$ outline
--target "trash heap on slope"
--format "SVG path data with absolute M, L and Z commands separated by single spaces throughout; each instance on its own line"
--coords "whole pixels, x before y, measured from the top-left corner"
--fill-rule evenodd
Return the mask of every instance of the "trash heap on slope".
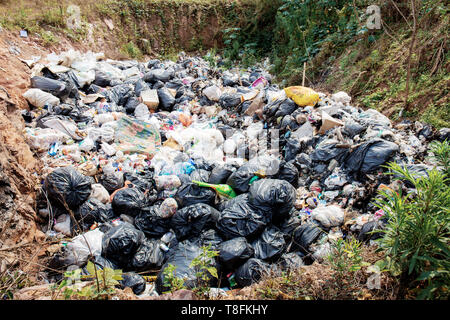
M 62 244 L 51 260 L 50 267 L 62 270 L 84 267 L 91 255 L 97 266 L 125 270 L 122 285 L 132 287 L 136 294 L 149 293 L 149 285 L 138 272 L 158 273 L 151 295 L 165 292 L 163 271 L 171 264 L 176 266 L 176 276 L 184 278 L 187 288 L 195 286 L 195 272 L 188 266 L 201 252 L 201 247 L 209 245 L 220 253 L 215 261 L 220 280 L 211 277 L 211 288 L 221 283 L 222 289 L 247 286 L 258 280 L 264 272 L 296 267 L 324 259 L 330 251 L 332 241 L 352 236 L 362 241 L 370 241 L 378 236 L 368 232 L 383 227 L 386 215 L 371 203 L 380 188 L 398 189 L 399 185 L 392 182 L 382 166 L 389 161 L 401 163 L 421 176 L 434 164 L 426 160 L 428 143 L 434 139 L 444 140 L 450 136 L 448 128 L 437 132 L 427 124 L 405 121 L 395 125 L 375 109 L 364 110 L 351 106 L 351 98 L 344 91 L 328 95 L 303 87 L 279 88 L 263 68 L 257 67 L 236 73 L 211 68 L 203 59 L 180 54 L 177 62 L 154 60 L 144 62 L 106 60 L 102 54 L 70 52 L 48 55 L 46 63 L 36 63 L 32 70 L 31 87 L 24 94 L 30 105 L 30 111 L 23 111 L 26 140 L 43 162 L 42 189 L 38 203 L 39 216 L 43 219 L 42 229 L 50 237 L 60 238 Z M 57 280 L 58 275 L 49 274 L 49 281 Z M 268 140 L 261 144 L 263 134 Z

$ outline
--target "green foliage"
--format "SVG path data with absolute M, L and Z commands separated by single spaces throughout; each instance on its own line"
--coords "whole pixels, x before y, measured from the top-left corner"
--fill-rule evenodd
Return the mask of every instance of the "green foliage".
M 65 300 L 74 299 L 79 299 L 96 300 L 107 299 L 109 295 L 113 294 L 115 291 L 115 286 L 119 284 L 118 280 L 122 280 L 122 270 L 116 270 L 106 267 L 103 270 L 96 267 L 90 260 L 86 267 L 88 274 L 90 275 L 82 277 L 88 280 L 93 280 L 93 284 L 80 287 L 81 273 L 81 269 L 77 269 L 72 271 L 68 271 L 64 273 L 65 278 L 61 282 L 58 287 L 54 287 L 53 289 L 59 292 L 63 289 L 63 296 Z
M 176 269 L 177 267 L 171 264 L 168 264 L 168 265 L 163 272 L 164 278 L 164 287 L 166 287 L 170 290 L 163 292 L 166 293 L 171 293 L 181 289 L 185 289 L 184 283 L 184 279 L 180 278 L 176 276 Z
M 353 238 L 348 240 L 339 239 L 333 243 L 331 253 L 327 257 L 329 263 L 332 268 L 336 273 L 338 279 L 342 279 L 350 273 L 350 274 L 360 269 L 364 266 L 370 265 L 362 260 L 364 259 L 361 256 L 361 243 Z
M 142 57 L 142 53 L 140 49 L 132 42 L 131 41 L 122 46 L 122 51 L 126 54 L 131 58 L 133 58 L 138 59 Z
M 211 249 L 211 245 L 201 247 L 202 253 L 191 261 L 190 268 L 194 269 L 196 273 L 197 283 L 196 287 L 194 289 L 195 293 L 206 294 L 209 290 L 209 285 L 210 275 L 217 279 L 218 278 L 217 269 L 213 266 L 214 264 L 215 257 L 218 256 L 219 252 Z
M 58 38 L 50 31 L 43 31 L 41 34 L 42 39 L 43 41 L 43 45 L 46 46 L 46 47 L 56 43 L 57 41 L 58 43 Z
M 32 282 L 30 281 L 29 276 L 25 272 L 18 270 L 11 272 L 7 270 L 0 275 L 0 300 L 10 300 L 14 299 L 14 291 L 19 290 L 25 287 L 31 286 Z
M 450 194 L 448 170 L 448 159 L 449 147 L 448 143 L 436 144 L 432 147 L 438 160 L 444 160 L 445 171 L 432 170 L 427 172 L 428 176 L 424 177 L 418 177 L 399 165 L 394 163 L 388 165 L 390 175 L 394 175 L 394 179 L 402 180 L 412 185 L 414 191 L 404 195 L 400 192 L 380 191 L 381 198 L 376 200 L 376 205 L 386 213 L 388 220 L 387 226 L 382 230 L 376 230 L 383 232 L 384 236 L 378 240 L 381 249 L 384 249 L 393 262 L 401 271 L 400 283 L 403 287 L 413 289 L 418 285 L 421 289 L 417 297 L 419 299 L 430 299 L 437 298 L 448 299 L 449 295 L 450 273 L 450 252 L 449 248 L 450 224 Z

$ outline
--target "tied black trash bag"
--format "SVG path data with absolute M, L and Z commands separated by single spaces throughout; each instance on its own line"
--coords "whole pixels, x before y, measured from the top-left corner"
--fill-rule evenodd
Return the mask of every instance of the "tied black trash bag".
M 265 230 L 257 240 L 252 243 L 252 246 L 254 250 L 255 257 L 262 260 L 273 261 L 277 259 L 282 255 L 286 248 L 286 244 L 283 233 L 277 228 L 273 226 L 270 227 L 265 229 Z
M 112 207 L 114 211 L 115 215 L 120 216 L 118 215 L 124 214 L 129 215 L 133 217 L 137 216 L 141 211 L 142 208 L 147 204 L 145 195 L 139 188 L 134 187 L 132 188 L 127 188 L 119 190 L 114 196 L 112 203 Z
M 162 110 L 170 112 L 175 104 L 175 99 L 172 95 L 167 89 L 167 88 L 164 87 L 159 89 L 158 88 L 157 92 L 159 100 L 159 106 Z
M 88 230 L 95 222 L 100 223 L 107 222 L 115 218 L 115 216 L 111 208 L 107 206 L 97 199 L 93 198 L 90 198 L 82 204 L 75 212 L 74 216 L 84 231 Z
M 250 186 L 249 184 L 251 179 L 255 176 L 255 173 L 261 168 L 254 164 L 246 163 L 237 170 L 230 175 L 226 182 L 230 186 L 231 186 L 236 193 L 245 193 L 249 190 Z
M 220 106 L 227 109 L 234 108 L 238 106 L 241 102 L 241 98 L 239 94 L 224 93 L 220 98 L 219 101 Z
M 223 238 L 219 235 L 217 231 L 213 229 L 210 229 L 203 232 L 202 232 L 195 242 L 199 247 L 206 246 L 206 247 L 211 246 L 211 250 L 218 250 L 219 245 L 223 242 Z
M 383 232 L 373 232 L 374 230 L 378 230 L 383 229 L 384 225 L 382 221 L 369 221 L 363 225 L 361 229 L 357 239 L 361 242 L 365 242 L 371 240 L 375 240 L 382 237 L 383 236 Z
M 145 291 L 146 283 L 145 279 L 141 276 L 133 272 L 128 272 L 130 273 L 126 273 L 122 274 L 122 280 L 119 280 L 119 286 L 122 290 L 123 289 L 127 287 L 131 288 L 133 292 L 135 295 L 139 295 Z
M 76 169 L 71 166 L 56 169 L 47 176 L 45 182 L 45 189 L 47 190 L 49 197 L 59 202 L 64 205 L 66 203 L 70 209 L 75 209 L 88 199 L 91 193 L 91 189 L 92 179 L 79 173 Z
M 331 141 L 324 143 L 320 143 L 313 152 L 310 157 L 312 161 L 320 161 L 327 162 L 332 159 L 336 159 L 340 163 L 347 156 L 348 152 L 348 148 L 341 148 L 337 147 L 338 142 L 329 140 Z
M 130 97 L 127 101 L 127 102 L 124 107 L 127 114 L 134 114 L 134 112 L 137 106 L 141 103 L 137 97 Z
M 235 277 L 237 284 L 241 287 L 251 286 L 250 285 L 259 281 L 264 273 L 269 271 L 269 265 L 261 260 L 256 258 L 251 258 L 238 268 L 235 272 Z
M 73 90 L 74 86 L 62 81 L 55 80 L 48 78 L 39 76 L 31 77 L 31 88 L 37 88 L 43 91 L 51 94 L 61 99 L 61 100 L 65 100 Z
M 94 259 L 93 263 L 94 263 L 96 267 L 100 268 L 102 270 L 106 268 L 114 269 L 112 270 L 118 269 L 117 265 L 105 258 L 101 256 L 95 256 Z
M 146 236 L 153 238 L 160 237 L 167 233 L 170 229 L 171 225 L 171 218 L 163 217 L 161 213 L 158 205 L 154 205 L 156 206 L 146 207 L 142 209 L 140 214 L 135 217 L 134 223 L 137 229 L 138 229 L 145 233 Z
M 280 163 L 280 166 L 279 171 L 276 177 L 276 178 L 280 180 L 284 180 L 290 183 L 294 188 L 298 188 L 299 171 L 293 163 L 294 162 L 286 162 L 284 161 Z
M 288 98 L 279 104 L 279 106 L 275 114 L 275 118 L 282 117 L 287 116 L 285 115 L 290 115 L 298 108 L 295 102 Z
M 298 250 L 304 253 L 308 253 L 310 245 L 314 243 L 324 231 L 320 228 L 320 224 L 314 220 L 303 224 L 299 227 L 294 230 L 293 238 L 294 238 L 293 244 L 291 250 Z
M 124 181 L 123 172 L 119 171 L 111 174 L 102 174 L 100 177 L 99 181 L 103 186 L 110 194 L 116 190 L 121 189 L 124 185 Z
M 95 73 L 95 80 L 92 82 L 96 85 L 104 88 L 110 86 L 111 84 L 111 79 L 109 75 L 104 72 L 100 71 L 101 70 L 96 70 Z
M 170 287 L 165 286 L 165 279 L 164 270 L 171 264 L 176 267 L 173 276 L 184 279 L 184 286 L 189 289 L 193 289 L 197 284 L 196 270 L 190 267 L 191 262 L 202 253 L 201 248 L 195 244 L 187 240 L 178 244 L 169 257 L 157 276 L 155 288 L 158 293 L 161 294 L 167 291 L 170 291 Z M 208 273 L 209 281 L 208 285 L 212 287 L 217 284 L 217 280 Z M 215 262 L 213 267 L 219 267 Z
M 283 223 L 279 225 L 280 230 L 284 235 L 286 242 L 290 241 L 292 239 L 295 229 L 299 227 L 302 223 L 301 218 L 298 211 L 294 208 L 293 208 L 289 214 L 289 218 L 282 222 Z
M 301 144 L 300 140 L 299 140 L 295 138 L 289 138 L 291 139 L 287 139 L 286 144 L 284 148 L 285 153 L 284 156 L 285 161 L 289 162 L 290 161 L 295 159 L 298 153 L 300 153 L 302 148 L 302 144 Z
M 232 239 L 238 237 L 252 238 L 258 236 L 264 229 L 272 217 L 268 213 L 262 212 L 250 205 L 248 201 L 244 197 L 239 199 L 242 201 L 233 201 L 221 212 L 216 227 L 225 239 Z
M 241 265 L 250 258 L 254 255 L 254 250 L 247 241 L 244 237 L 239 237 L 224 242 L 220 244 L 219 249 L 219 260 L 224 267 L 228 270 L 233 270 Z
M 136 95 L 137 96 L 139 97 L 143 91 L 150 89 L 149 85 L 142 79 L 141 79 L 136 82 L 134 91 Z
M 134 226 L 125 222 L 117 226 L 112 228 L 104 234 L 102 244 L 102 255 L 109 260 L 121 268 L 126 268 L 129 262 L 141 245 L 145 237 L 143 232 L 134 228 Z
M 186 207 L 198 203 L 202 203 L 207 204 L 213 206 L 215 201 L 216 194 L 215 191 L 210 188 L 202 187 L 192 183 L 188 183 L 183 185 L 178 189 L 176 195 L 175 193 L 175 198 L 180 208 Z
M 182 241 L 188 238 L 194 237 L 198 237 L 202 231 L 214 227 L 221 212 L 206 204 L 198 203 L 181 209 L 176 212 L 172 217 L 171 226 L 177 237 L 178 241 Z
M 140 271 L 159 270 L 164 263 L 165 257 L 165 252 L 161 248 L 162 241 L 155 239 L 144 239 L 144 241 L 131 260 L 128 269 L 136 271 Z
M 208 183 L 215 184 L 225 184 L 230 175 L 236 170 L 233 167 L 229 166 L 216 166 L 212 171 L 209 177 Z
M 345 167 L 352 173 L 368 173 L 379 168 L 383 164 L 390 159 L 393 154 L 399 150 L 398 145 L 392 142 L 377 138 L 369 142 L 364 143 L 358 147 L 349 155 L 345 161 Z
M 272 221 L 277 224 L 288 217 L 289 213 L 293 206 L 296 196 L 296 189 L 288 182 L 283 180 L 273 179 L 263 179 L 254 182 L 250 187 L 249 194 L 249 202 L 251 206 L 259 209 L 259 211 L 272 213 Z

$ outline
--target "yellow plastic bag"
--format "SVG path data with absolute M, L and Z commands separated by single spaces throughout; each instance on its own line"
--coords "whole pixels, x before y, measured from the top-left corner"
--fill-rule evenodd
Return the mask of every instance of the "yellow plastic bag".
M 291 99 L 299 106 L 305 107 L 306 106 L 314 106 L 319 100 L 319 94 L 312 89 L 310 88 L 299 86 L 291 86 L 293 87 L 288 87 L 284 89 L 285 92 L 287 96 Z

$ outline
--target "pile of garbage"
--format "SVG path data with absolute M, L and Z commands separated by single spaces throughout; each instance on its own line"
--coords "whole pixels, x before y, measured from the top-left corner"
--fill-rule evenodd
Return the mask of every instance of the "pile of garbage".
M 176 266 L 175 275 L 184 279 L 186 288 L 195 286 L 195 271 L 189 265 L 207 245 L 220 253 L 214 262 L 220 279 L 211 276 L 210 287 L 221 285 L 221 290 L 247 286 L 260 279 L 264 272 L 297 267 L 324 259 L 330 251 L 332 241 L 352 236 L 362 241 L 371 241 L 378 236 L 369 232 L 386 223 L 385 213 L 371 203 L 379 188 L 399 189 L 383 172 L 387 161 L 402 163 L 420 175 L 433 164 L 426 161 L 428 143 L 435 138 L 444 139 L 449 136 L 448 128 L 436 133 L 428 124 L 404 121 L 396 125 L 376 110 L 362 110 L 351 106 L 351 98 L 344 92 L 328 95 L 300 86 L 280 89 L 262 66 L 234 72 L 211 68 L 202 58 L 180 54 L 177 62 L 154 60 L 143 63 L 135 61 L 112 61 L 99 54 L 68 51 L 59 55 L 49 54 L 46 63 L 33 62 L 31 86 L 24 94 L 31 108 L 22 114 L 26 124 L 24 135 L 43 163 L 42 190 L 38 203 L 38 214 L 49 222 L 41 227 L 47 235 L 61 240 L 61 246 L 51 259 L 50 269 L 67 270 L 85 267 L 89 259 L 101 268 L 121 269 L 126 273 L 120 285 L 132 287 L 136 294 L 160 294 L 168 290 L 164 285 L 165 270 L 170 264 Z M 146 281 L 142 274 L 157 274 L 155 286 Z M 48 281 L 56 281 L 62 275 L 48 272 Z

